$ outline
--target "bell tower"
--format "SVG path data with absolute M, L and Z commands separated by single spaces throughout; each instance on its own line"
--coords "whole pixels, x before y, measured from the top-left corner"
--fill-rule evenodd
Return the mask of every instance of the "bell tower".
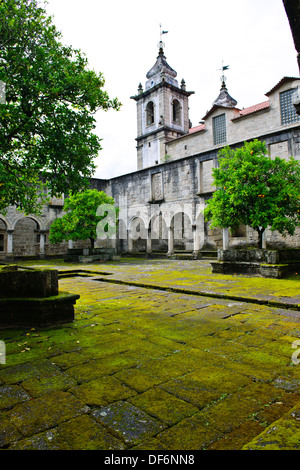
M 178 87 L 177 72 L 170 67 L 166 60 L 163 48 L 163 42 L 159 41 L 159 52 L 155 63 L 146 75 L 145 91 L 140 82 L 137 95 L 130 97 L 136 101 L 137 111 L 137 166 L 138 170 L 163 162 L 165 157 L 165 144 L 175 138 L 183 135 L 189 133 L 189 114 L 188 97 L 195 92 L 187 92 L 184 80 L 180 81 L 182 86 Z

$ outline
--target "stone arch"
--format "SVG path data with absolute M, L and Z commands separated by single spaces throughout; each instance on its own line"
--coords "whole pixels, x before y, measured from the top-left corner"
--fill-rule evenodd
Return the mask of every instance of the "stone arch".
M 181 104 L 178 99 L 174 98 L 172 101 L 172 122 L 177 124 L 181 124 L 181 111 L 182 107 Z
M 149 225 L 149 232 L 148 236 L 151 241 L 151 251 L 168 252 L 168 228 L 167 223 L 163 215 L 162 211 L 157 212 L 159 213 L 154 214 L 150 220 Z
M 133 216 L 130 220 L 128 226 L 128 247 L 129 251 L 137 253 L 138 252 L 146 252 L 147 235 L 147 231 L 148 227 L 143 218 L 139 216 Z
M 14 256 L 18 257 L 29 256 L 38 256 L 40 253 L 40 243 L 41 231 L 45 230 L 44 224 L 40 221 L 38 217 L 30 215 L 16 218 L 13 223 L 13 252 Z
M 171 219 L 170 229 L 172 230 L 173 236 L 174 250 L 180 250 L 189 251 L 193 250 L 193 232 L 192 221 L 189 214 L 184 211 L 178 211 L 174 213 Z
M 19 217 L 18 217 L 13 221 L 12 226 L 12 230 L 15 230 L 16 225 L 21 221 L 25 219 L 30 219 L 36 223 L 38 230 L 46 230 L 46 226 L 45 225 L 39 218 L 33 215 L 24 215 Z
M 5 218 L 5 217 L 0 215 L 0 224 L 1 222 L 4 224 L 6 231 L 9 227 L 10 229 L 9 224 Z
M 7 234 L 8 224 L 5 218 L 5 217 L 0 216 L 0 256 L 7 251 Z
M 155 122 L 154 113 L 154 105 L 153 101 L 149 101 L 147 104 L 146 109 L 146 124 L 149 125 L 153 124 Z

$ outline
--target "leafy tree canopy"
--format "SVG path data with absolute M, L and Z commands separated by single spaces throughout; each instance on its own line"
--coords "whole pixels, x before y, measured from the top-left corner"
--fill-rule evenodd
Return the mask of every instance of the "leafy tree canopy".
M 75 194 L 66 199 L 64 206 L 65 215 L 55 220 L 50 227 L 50 233 L 49 237 L 50 243 L 59 243 L 70 240 L 85 240 L 90 239 L 92 248 L 94 248 L 94 243 L 100 230 L 99 224 L 103 221 L 103 229 L 108 234 L 115 234 L 116 224 L 116 217 L 118 210 L 114 207 L 114 199 L 101 191 L 89 189 Z M 100 208 L 104 208 L 101 212 Z
M 248 225 L 257 231 L 259 236 L 259 246 L 262 247 L 262 235 L 267 227 L 284 235 L 294 235 L 296 226 L 300 224 L 300 162 L 291 157 L 288 161 L 280 158 L 271 159 L 267 152 L 265 143 L 255 140 L 235 150 L 227 147 L 219 151 L 219 168 L 213 169 L 214 183 L 217 188 L 212 198 L 208 203 L 204 212 L 206 220 L 210 220 L 212 227 L 230 228 L 235 229 L 241 224 Z
M 121 103 L 116 99 L 111 100 L 103 89 L 105 82 L 102 74 L 88 69 L 87 59 L 81 51 L 62 44 L 61 37 L 44 8 L 40 7 L 38 0 L 0 0 L 0 85 L 5 85 L 5 95 L 2 90 L 0 106 L 0 211 L 4 211 L 8 205 L 15 205 L 26 213 L 35 212 L 40 208 L 41 196 L 37 194 L 37 189 L 41 189 L 40 180 L 47 182 L 48 190 L 51 195 L 57 195 L 67 190 L 76 191 L 86 187 L 95 169 L 94 160 L 101 148 L 99 137 L 93 133 L 95 126 L 95 114 L 98 110 L 119 109 Z

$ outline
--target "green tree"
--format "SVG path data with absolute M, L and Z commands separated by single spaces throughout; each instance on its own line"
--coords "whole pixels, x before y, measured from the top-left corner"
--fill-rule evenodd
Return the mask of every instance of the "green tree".
M 65 213 L 62 217 L 57 219 L 51 224 L 49 238 L 51 244 L 59 243 L 70 240 L 90 240 L 92 249 L 93 249 L 98 234 L 100 235 L 101 229 L 100 225 L 103 224 L 103 230 L 107 236 L 114 234 L 116 229 L 116 220 L 118 209 L 114 207 L 114 199 L 101 191 L 90 189 L 72 195 L 65 200 L 64 209 Z
M 0 83 L 5 83 L 5 102 L 1 99 L 0 110 L 0 211 L 4 211 L 8 205 L 15 205 L 26 213 L 35 212 L 42 207 L 43 183 L 47 183 L 48 192 L 52 195 L 59 195 L 67 190 L 75 192 L 87 187 L 88 181 L 95 169 L 94 159 L 101 148 L 100 139 L 94 132 L 95 126 L 95 114 L 98 110 L 119 109 L 121 103 L 116 99 L 111 100 L 103 89 L 105 82 L 102 74 L 88 69 L 87 59 L 81 51 L 62 44 L 61 37 L 44 8 L 40 7 L 38 0 L 0 0 Z
M 279 158 L 271 159 L 267 152 L 265 143 L 255 140 L 235 150 L 227 147 L 219 151 L 219 167 L 213 170 L 214 183 L 217 189 L 208 203 L 204 212 L 206 220 L 210 221 L 212 227 L 230 228 L 235 229 L 241 224 L 247 225 L 258 231 L 259 247 L 262 248 L 262 236 L 268 226 L 272 231 L 277 231 L 284 236 L 294 234 L 296 226 L 300 224 L 300 163 L 293 158 L 286 160 Z

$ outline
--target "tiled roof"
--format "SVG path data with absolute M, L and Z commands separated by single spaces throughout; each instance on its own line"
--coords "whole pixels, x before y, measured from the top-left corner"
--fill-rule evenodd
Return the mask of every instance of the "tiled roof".
M 201 131 L 205 130 L 205 124 L 201 124 L 201 125 L 196 126 L 189 129 L 189 134 L 191 134 Z
M 232 119 L 233 121 L 244 117 L 257 112 L 260 111 L 270 108 L 269 101 L 264 101 L 264 102 L 254 105 L 250 107 L 239 110 L 239 115 Z

